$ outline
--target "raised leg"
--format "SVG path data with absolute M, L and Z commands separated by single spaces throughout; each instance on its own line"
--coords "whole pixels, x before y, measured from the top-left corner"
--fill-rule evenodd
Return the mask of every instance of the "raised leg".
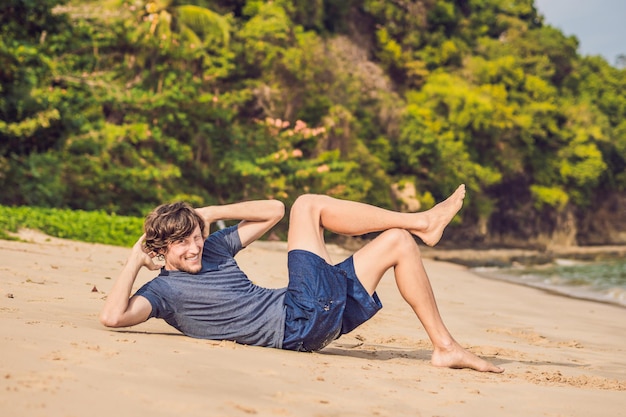
M 401 213 L 388 210 L 362 203 L 337 199 L 322 195 L 304 195 L 298 198 L 292 208 L 290 216 L 290 228 L 288 236 L 288 249 L 301 249 L 313 252 L 328 260 L 323 234 L 324 229 L 340 234 L 352 236 L 396 228 L 407 230 L 419 237 L 426 245 L 433 246 L 439 242 L 445 228 L 460 209 L 465 195 L 465 186 L 461 184 L 449 198 L 427 211 L 415 213 Z

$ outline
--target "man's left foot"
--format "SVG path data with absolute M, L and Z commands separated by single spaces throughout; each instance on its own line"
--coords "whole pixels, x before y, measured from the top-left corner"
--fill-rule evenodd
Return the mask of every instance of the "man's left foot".
M 504 369 L 493 364 L 481 358 L 466 350 L 456 343 L 453 346 L 447 349 L 435 349 L 432 355 L 431 362 L 434 366 L 453 368 L 467 368 L 482 372 L 502 373 Z

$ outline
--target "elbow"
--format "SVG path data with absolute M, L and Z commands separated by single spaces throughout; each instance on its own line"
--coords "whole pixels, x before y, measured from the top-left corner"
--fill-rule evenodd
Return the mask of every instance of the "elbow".
M 99 319 L 100 323 L 106 327 L 113 328 L 122 327 L 121 323 L 120 322 L 120 318 L 108 313 L 104 311 L 102 311 L 99 316 Z

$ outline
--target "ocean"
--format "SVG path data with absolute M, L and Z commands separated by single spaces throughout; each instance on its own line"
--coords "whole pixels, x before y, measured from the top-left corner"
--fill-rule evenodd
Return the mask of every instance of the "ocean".
M 553 263 L 542 265 L 517 265 L 509 267 L 477 267 L 471 269 L 476 273 L 485 277 L 498 279 L 542 289 L 563 295 L 572 297 L 619 305 L 626 308 L 626 259 L 619 259 L 589 262 L 567 259 L 556 259 Z

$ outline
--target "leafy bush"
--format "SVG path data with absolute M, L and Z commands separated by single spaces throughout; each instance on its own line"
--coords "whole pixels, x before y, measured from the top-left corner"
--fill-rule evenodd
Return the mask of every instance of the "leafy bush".
M 39 230 L 51 236 L 68 239 L 121 246 L 132 246 L 142 233 L 143 219 L 138 217 L 120 216 L 99 211 L 66 210 L 62 209 L 25 207 L 27 206 L 15 207 L 0 206 L 0 238 L 5 239 L 9 237 L 8 232 L 16 232 L 20 229 L 26 228 Z

